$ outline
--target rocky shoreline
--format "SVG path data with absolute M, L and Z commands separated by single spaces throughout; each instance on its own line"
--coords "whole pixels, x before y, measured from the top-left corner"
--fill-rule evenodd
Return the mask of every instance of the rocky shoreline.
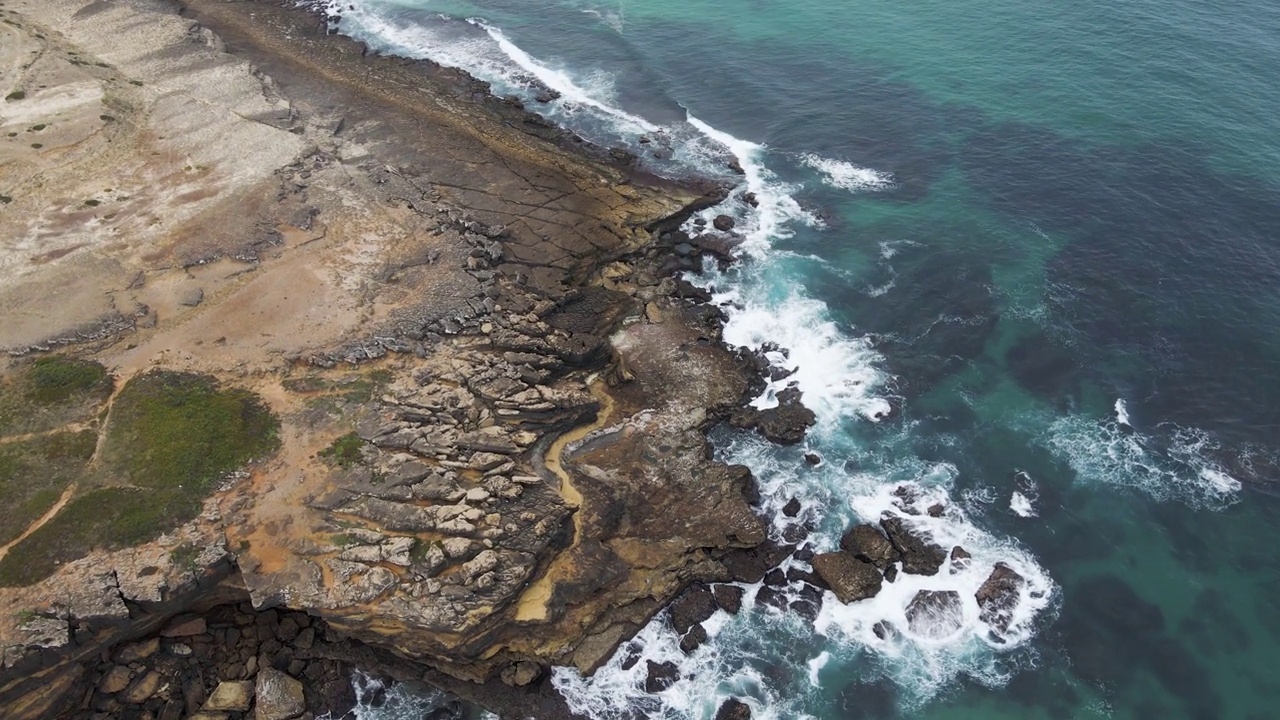
M 760 388 L 767 363 L 723 347 L 720 316 L 703 291 L 676 277 L 708 257 L 733 261 L 731 226 L 690 238 L 676 228 L 693 213 L 725 199 L 725 187 L 711 182 L 672 183 L 638 171 L 629 157 L 592 148 L 459 71 L 424 62 L 374 56 L 293 3 L 189 1 L 141 4 L 133 13 L 181 12 L 181 25 L 202 54 L 232 53 L 288 109 L 265 122 L 307 141 L 274 178 L 276 203 L 261 204 L 255 225 L 333 239 L 353 202 L 375 206 L 403 236 L 401 253 L 376 269 L 373 318 L 332 341 L 281 354 L 254 376 L 283 419 L 284 444 L 280 453 L 210 499 L 199 519 L 143 548 L 119 550 L 65 564 L 49 580 L 0 593 L 23 612 L 3 633 L 0 703 L 12 717 L 241 717 L 252 712 L 280 720 L 344 709 L 340 678 L 351 666 L 445 689 L 506 716 L 573 717 L 546 681 L 549 665 L 571 665 L 589 674 L 679 594 L 673 616 L 693 648 L 707 608 L 734 606 L 734 587 L 716 582 L 758 582 L 795 548 L 774 546 L 751 505 L 756 490 L 748 469 L 714 461 L 705 433 L 719 422 L 757 429 L 772 440 L 797 443 L 813 419 L 795 397 L 764 413 L 744 405 Z M 69 20 L 89 32 L 105 8 L 91 2 Z M 90 352 L 113 358 L 113 338 L 95 337 Z M 149 348 L 144 336 L 124 347 L 126 364 Z M 650 668 L 655 688 L 670 669 Z M 218 262 L 216 252 L 190 261 Z

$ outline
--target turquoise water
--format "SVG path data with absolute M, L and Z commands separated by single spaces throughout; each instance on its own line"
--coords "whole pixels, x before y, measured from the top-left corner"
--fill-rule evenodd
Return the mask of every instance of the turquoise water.
M 636 646 L 646 658 L 679 660 L 686 677 L 658 697 L 643 694 L 640 674 L 614 662 L 591 679 L 558 670 L 556 683 L 578 710 L 595 717 L 710 718 L 723 696 L 745 697 L 766 718 L 1271 718 L 1280 696 L 1272 668 L 1280 661 L 1280 506 L 1270 482 L 1280 479 L 1280 88 L 1280 6 L 1255 0 L 1034 3 L 991 0 L 976 2 L 569 0 L 346 0 L 340 28 L 382 50 L 460 65 L 508 92 L 531 99 L 530 75 L 558 89 L 562 99 L 536 108 L 601 143 L 633 147 L 660 173 L 721 173 L 731 155 L 749 169 L 741 190 L 757 192 L 759 209 L 728 200 L 748 236 L 749 258 L 731 271 L 702 276 L 731 316 L 725 334 L 734 343 L 786 347 L 805 400 L 821 417 L 806 444 L 826 461 L 807 469 L 799 448 L 783 449 L 725 431 L 716 440 L 724 457 L 751 465 L 765 490 L 764 510 L 772 516 L 792 497 L 801 500 L 818 549 L 831 548 L 846 525 L 894 511 L 892 490 L 904 482 L 952 508 L 921 531 L 974 552 L 972 570 L 943 578 L 899 580 L 875 600 L 843 608 L 828 594 L 816 623 L 759 604 L 738 616 L 712 619 L 712 642 L 686 659 L 660 621 L 641 633 Z M 1000 643 L 969 614 L 957 632 L 937 639 L 903 630 L 883 641 L 869 631 L 876 620 L 898 620 L 916 588 L 955 588 L 968 598 L 996 561 L 1008 562 L 1028 578 L 1014 625 Z

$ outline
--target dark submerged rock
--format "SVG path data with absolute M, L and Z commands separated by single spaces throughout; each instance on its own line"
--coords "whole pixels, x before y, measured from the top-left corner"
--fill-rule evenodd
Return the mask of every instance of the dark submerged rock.
M 751 720 L 752 714 L 749 706 L 735 698 L 730 698 L 721 705 L 713 720 Z
M 911 630 L 917 634 L 936 639 L 944 638 L 959 630 L 963 622 L 961 598 L 958 592 L 950 590 L 943 591 L 921 590 L 916 595 L 906 609 L 906 616 Z

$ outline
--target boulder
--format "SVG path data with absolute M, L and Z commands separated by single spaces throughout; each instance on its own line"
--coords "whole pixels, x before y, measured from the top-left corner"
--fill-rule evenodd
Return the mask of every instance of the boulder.
M 797 387 L 788 387 L 777 394 L 778 406 L 760 411 L 751 407 L 740 408 L 729 417 L 731 426 L 747 429 L 756 429 L 769 440 L 782 445 L 795 445 L 803 440 L 808 428 L 816 422 L 816 417 L 813 412 L 804 406 L 801 401 L 801 393 Z
M 711 590 L 708 586 L 702 583 L 696 583 L 690 587 L 670 605 L 670 618 L 672 625 L 678 633 L 683 634 L 687 632 L 695 625 L 709 618 L 716 610 L 716 602 Z
M 297 680 L 271 667 L 264 667 L 257 673 L 255 693 L 255 712 L 256 720 L 291 720 L 306 711 L 303 685 Z
M 98 690 L 104 694 L 112 694 L 122 691 L 128 684 L 132 674 L 128 666 L 116 665 L 103 675 L 98 684 Z
M 713 227 L 717 230 L 723 232 L 727 232 L 733 229 L 736 223 L 733 217 L 723 214 L 722 214 L 715 217 L 712 222 Z
M 870 564 L 857 559 L 845 552 L 817 554 L 812 560 L 813 568 L 832 590 L 840 601 L 846 604 L 873 597 L 880 591 L 883 581 L 883 577 L 878 569 Z
M 883 571 L 888 567 L 898 561 L 899 554 L 890 541 L 876 526 L 869 524 L 860 524 L 850 529 L 842 538 L 840 542 L 841 549 L 849 553 L 858 559 L 871 564 Z
M 740 611 L 744 592 L 742 588 L 735 585 L 718 584 L 713 587 L 712 593 L 717 605 L 730 614 L 736 614 Z
M 975 594 L 980 610 L 979 618 L 1000 633 L 1006 632 L 1012 619 L 1012 613 L 1018 602 L 1019 593 L 1026 580 L 1004 562 L 995 563 L 994 569 Z
M 705 642 L 708 636 L 706 630 L 700 623 L 692 627 L 689 632 L 684 635 L 680 642 L 680 649 L 686 654 L 693 652 Z
M 752 714 L 749 706 L 735 698 L 730 698 L 721 705 L 713 720 L 751 720 Z
M 158 652 L 160 645 L 160 640 L 157 636 L 145 640 L 120 646 L 114 656 L 115 661 L 122 664 L 127 664 L 140 661 Z
M 802 508 L 800 501 L 793 497 L 784 506 L 782 510 L 785 517 L 792 518 L 797 516 Z
M 893 546 L 902 557 L 903 571 L 910 574 L 933 575 L 937 573 L 946 559 L 947 552 L 941 547 L 927 542 L 912 532 L 900 517 L 886 517 L 881 520 L 881 525 Z
M 679 669 L 675 664 L 670 662 L 656 663 L 650 660 L 647 664 L 647 674 L 645 684 L 645 692 L 654 693 L 661 692 L 676 682 L 680 676 Z
M 153 670 L 147 672 L 136 680 L 129 687 L 120 697 L 125 702 L 133 704 L 140 704 L 151 698 L 159 688 L 163 678 L 158 672 Z
M 918 635 L 934 639 L 940 639 L 950 636 L 960 629 L 963 624 L 963 612 L 961 599 L 959 593 L 951 590 L 942 591 L 920 590 L 905 609 L 909 629 Z
M 254 695 L 253 683 L 248 681 L 223 681 L 218 684 L 202 707 L 202 711 L 227 712 L 246 712 L 251 706 Z
M 730 261 L 734 259 L 736 248 L 744 242 L 746 238 L 736 235 L 717 233 L 705 233 L 691 239 L 692 244 L 705 253 L 711 254 L 722 260 Z

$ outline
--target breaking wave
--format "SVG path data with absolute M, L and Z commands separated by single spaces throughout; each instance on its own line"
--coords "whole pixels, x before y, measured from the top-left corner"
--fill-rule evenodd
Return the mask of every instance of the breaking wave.
M 1222 509 L 1236 503 L 1242 485 L 1211 457 L 1219 448 L 1217 442 L 1204 431 L 1166 423 L 1159 426 L 1158 437 L 1142 433 L 1131 427 L 1128 409 L 1123 400 L 1116 400 L 1115 419 L 1096 420 L 1078 415 L 1067 415 L 1052 421 L 1043 442 L 1070 465 L 1081 482 L 1137 489 L 1160 501 L 1179 501 L 1196 508 Z

